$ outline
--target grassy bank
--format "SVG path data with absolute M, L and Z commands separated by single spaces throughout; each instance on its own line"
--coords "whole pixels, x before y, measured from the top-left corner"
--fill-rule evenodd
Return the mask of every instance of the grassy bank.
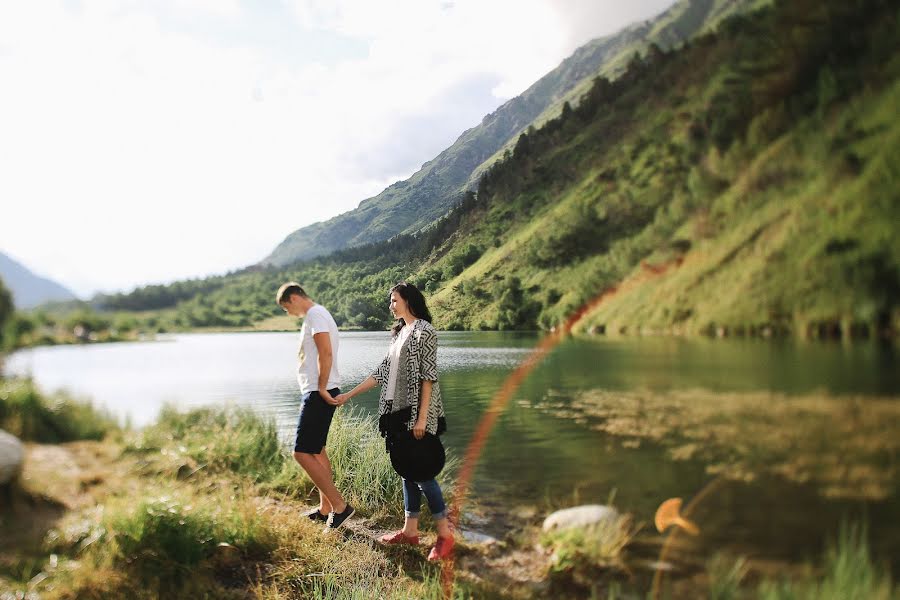
M 274 423 L 262 419 L 251 410 L 242 408 L 220 409 L 200 408 L 184 414 L 169 408 L 162 411 L 157 423 L 126 440 L 125 452 L 145 455 L 154 459 L 163 456 L 168 464 L 162 467 L 178 476 L 185 477 L 201 473 L 208 476 L 236 475 L 254 485 L 263 493 L 312 498 L 313 485 L 295 463 L 278 437 Z M 368 516 L 395 518 L 402 517 L 402 494 L 400 481 L 393 470 L 382 438 L 378 435 L 376 418 L 351 409 L 336 411 L 329 437 L 328 452 L 333 469 L 335 483 L 349 502 Z M 451 459 L 447 472 L 452 471 L 454 463 Z
M 61 392 L 48 397 L 38 390 L 30 379 L 16 379 L 0 379 L 0 428 L 23 440 L 44 443 L 58 443 L 79 440 L 99 440 L 119 428 L 111 416 L 83 401 Z
M 374 538 L 401 523 L 400 480 L 393 472 L 372 418 L 352 411 L 339 410 L 328 441 L 337 483 L 360 512 L 341 533 L 324 534 L 320 525 L 298 516 L 315 501 L 313 486 L 287 454 L 272 423 L 240 408 L 197 409 L 186 413 L 165 409 L 156 424 L 140 431 L 121 430 L 88 407 L 80 406 L 82 425 L 61 444 L 29 444 L 22 488 L 12 504 L 0 512 L 0 592 L 45 600 L 84 598 L 309 598 L 442 598 L 441 568 L 425 562 L 426 545 L 417 549 L 379 546 Z M 622 579 L 629 569 L 626 548 L 634 539 L 635 527 L 625 514 L 612 530 L 589 530 L 543 537 L 540 550 L 534 522 L 486 549 L 461 542 L 457 549 L 455 598 L 600 597 L 644 598 L 649 588 L 645 577 Z M 848 528 L 820 565 L 810 565 L 783 577 L 759 569 L 751 562 L 721 556 L 697 576 L 672 578 L 674 590 L 687 590 L 685 597 L 800 599 L 850 597 L 893 598 L 898 596 L 890 578 L 869 553 L 864 530 Z M 14 403 L 20 423 L 44 422 L 53 403 L 27 382 L 5 382 L 2 407 L 9 414 Z M 525 564 L 532 565 L 532 579 L 524 584 L 515 574 Z
M 237 408 L 199 409 L 184 413 L 165 409 L 156 424 L 139 432 L 118 430 L 88 405 L 58 402 L 59 415 L 81 425 L 61 436 L 53 399 L 45 398 L 29 382 L 5 382 L 2 406 L 6 424 L 27 439 L 68 443 L 61 445 L 30 445 L 21 488 L 0 521 L 0 593 L 30 593 L 36 598 L 155 598 L 159 597 L 266 598 L 370 598 L 441 597 L 439 571 L 424 561 L 425 550 L 379 549 L 372 538 L 402 520 L 400 480 L 393 471 L 372 417 L 339 410 L 330 439 L 336 481 L 359 514 L 346 532 L 324 535 L 322 526 L 298 515 L 312 503 L 315 489 L 284 448 L 272 423 L 247 410 Z

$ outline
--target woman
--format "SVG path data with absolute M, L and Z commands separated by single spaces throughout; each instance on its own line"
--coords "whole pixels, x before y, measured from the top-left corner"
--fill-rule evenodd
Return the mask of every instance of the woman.
M 379 404 L 379 428 L 390 444 L 392 434 L 411 431 L 415 440 L 422 440 L 426 435 L 437 436 L 445 431 L 446 425 L 437 378 L 437 334 L 431 323 L 431 316 L 422 293 L 412 284 L 401 282 L 390 290 L 390 311 L 397 320 L 392 329 L 392 338 L 387 355 L 373 374 L 350 391 L 335 398 L 339 405 L 379 384 L 381 388 Z M 403 490 L 405 521 L 402 530 L 381 537 L 381 543 L 418 545 L 418 523 L 422 497 L 424 493 L 438 532 L 437 541 L 427 557 L 431 562 L 448 557 L 455 542 L 448 521 L 448 514 L 440 486 L 434 478 L 424 481 L 412 481 L 403 477 Z

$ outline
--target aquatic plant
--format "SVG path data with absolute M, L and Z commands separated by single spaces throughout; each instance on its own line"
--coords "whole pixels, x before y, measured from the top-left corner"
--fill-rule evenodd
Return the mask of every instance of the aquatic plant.
M 548 392 L 538 405 L 541 410 L 586 420 L 591 428 L 611 435 L 629 439 L 629 444 L 637 445 L 646 440 L 665 446 L 672 459 L 704 461 L 708 473 L 733 480 L 750 481 L 762 475 L 774 475 L 799 483 L 812 483 L 825 497 L 883 500 L 894 492 L 897 469 L 892 457 L 900 450 L 900 438 L 895 433 L 900 425 L 900 407 L 895 398 L 831 396 L 824 393 L 791 396 L 767 392 L 719 392 L 701 389 L 663 391 L 653 390 L 613 391 L 596 389 L 579 393 L 569 400 Z

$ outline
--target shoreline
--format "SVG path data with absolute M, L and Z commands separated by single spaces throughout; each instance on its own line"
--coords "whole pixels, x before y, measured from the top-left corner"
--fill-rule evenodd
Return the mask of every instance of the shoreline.
M 705 553 L 684 553 L 676 559 L 661 560 L 665 537 L 646 527 L 629 534 L 618 554 L 600 557 L 586 552 L 582 538 L 549 538 L 539 530 L 543 515 L 577 499 L 516 511 L 504 523 L 505 533 L 493 539 L 480 536 L 494 508 L 476 502 L 460 527 L 455 562 L 441 567 L 425 562 L 426 544 L 418 548 L 382 547 L 373 540 L 402 523 L 399 483 L 370 417 L 348 414 L 337 420 L 329 446 L 337 484 L 359 510 L 346 533 L 324 536 L 320 528 L 297 515 L 310 506 L 314 488 L 282 448 L 272 424 L 245 410 L 198 408 L 185 413 L 165 411 L 154 424 L 136 432 L 109 426 L 101 440 L 52 443 L 28 442 L 25 470 L 11 507 L 0 508 L 0 532 L 7 543 L 0 550 L 0 589 L 35 593 L 48 600 L 86 596 L 147 598 L 161 596 L 283 599 L 314 596 L 331 590 L 334 598 L 353 598 L 362 593 L 390 598 L 441 597 L 442 569 L 453 568 L 457 591 L 465 598 L 600 597 L 645 597 L 654 574 L 662 572 L 673 599 L 704 596 L 712 586 L 728 584 L 748 591 L 769 580 L 785 578 L 800 587 L 830 577 L 828 569 L 811 571 L 805 563 L 716 553 L 716 565 L 704 562 Z M 852 529 L 848 556 L 878 576 L 871 578 L 881 588 L 894 589 L 866 553 L 853 554 L 865 541 L 865 529 Z M 740 565 L 742 576 L 733 582 L 720 570 Z M 452 501 L 452 463 L 442 476 Z M 424 542 L 434 540 L 427 514 L 423 516 Z

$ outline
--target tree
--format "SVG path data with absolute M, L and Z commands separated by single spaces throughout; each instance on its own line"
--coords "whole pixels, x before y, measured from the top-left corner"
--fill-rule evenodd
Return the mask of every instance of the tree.
M 9 340 L 6 340 L 4 335 L 5 331 L 5 326 L 13 312 L 14 307 L 11 295 L 0 279 L 0 347 L 4 347 L 9 345 Z

